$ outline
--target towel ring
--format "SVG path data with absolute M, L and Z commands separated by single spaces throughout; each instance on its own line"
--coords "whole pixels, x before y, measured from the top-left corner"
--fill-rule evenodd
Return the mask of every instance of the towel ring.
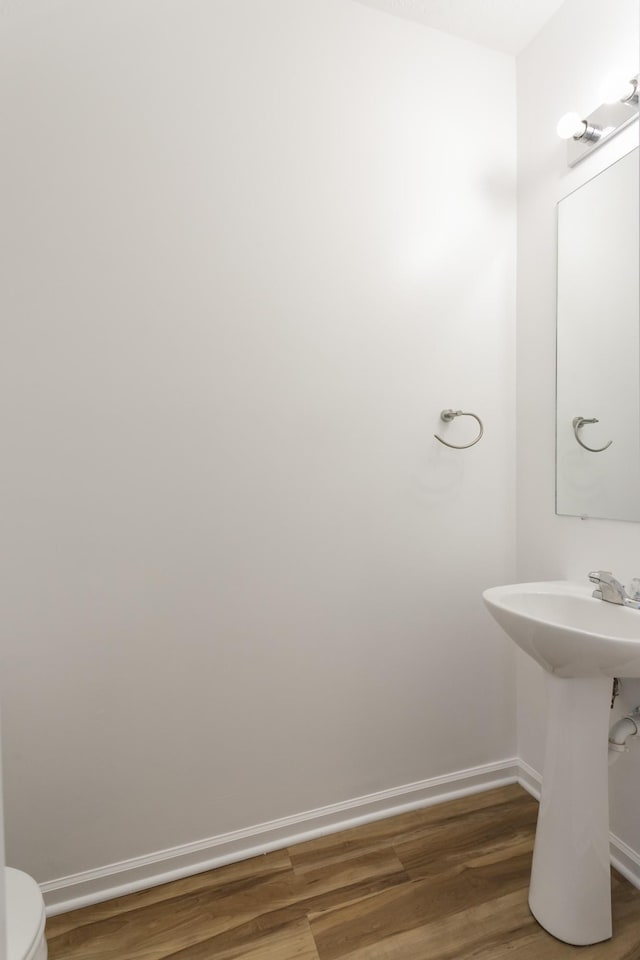
M 613 441 L 609 441 L 606 445 L 600 448 L 592 448 L 586 445 L 581 439 L 579 435 L 579 430 L 586 424 L 594 424 L 600 421 L 596 418 L 587 419 L 582 417 L 575 417 L 572 422 L 575 438 L 579 445 L 591 452 L 601 452 L 609 448 Z
M 447 446 L 454 449 L 466 449 L 476 444 L 482 438 L 484 430 L 481 419 L 475 414 L 459 410 L 455 411 L 451 409 L 446 409 L 441 412 L 441 420 L 445 422 L 450 422 L 459 416 L 468 416 L 474 418 L 477 422 L 480 429 L 478 436 L 469 443 L 461 445 L 456 445 L 449 443 L 436 434 L 433 435 L 438 441 Z

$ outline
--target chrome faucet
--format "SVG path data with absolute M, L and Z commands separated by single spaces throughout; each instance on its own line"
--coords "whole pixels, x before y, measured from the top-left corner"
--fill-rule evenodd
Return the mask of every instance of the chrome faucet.
M 589 579 L 592 583 L 597 584 L 597 589 L 594 590 L 592 596 L 597 599 L 612 603 L 629 607 L 636 609 L 640 609 L 640 593 L 637 588 L 637 580 L 631 581 L 634 586 L 634 591 L 632 596 L 628 595 L 623 585 L 608 571 L 594 571 L 589 574 Z

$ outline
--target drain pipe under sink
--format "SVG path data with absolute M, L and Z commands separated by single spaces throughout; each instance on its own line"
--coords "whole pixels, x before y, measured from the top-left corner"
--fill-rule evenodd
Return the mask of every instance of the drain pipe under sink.
M 635 707 L 633 713 L 621 719 L 612 726 L 609 733 L 608 754 L 610 766 L 618 760 L 622 753 L 628 752 L 629 748 L 627 741 L 632 738 L 636 739 L 640 739 L 640 707 Z

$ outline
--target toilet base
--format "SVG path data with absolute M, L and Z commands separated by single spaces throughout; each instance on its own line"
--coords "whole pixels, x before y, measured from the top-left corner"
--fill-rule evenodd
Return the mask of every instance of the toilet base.
M 7 960 L 47 960 L 48 951 L 45 936 L 45 928 L 46 916 L 43 898 L 37 883 L 29 876 L 21 871 L 6 867 L 5 872 L 7 926 L 7 939 L 8 945 Z

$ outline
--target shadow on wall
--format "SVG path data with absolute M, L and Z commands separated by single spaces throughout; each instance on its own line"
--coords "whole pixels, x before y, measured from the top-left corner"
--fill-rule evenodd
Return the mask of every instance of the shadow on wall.
M 517 189 L 517 180 L 510 170 L 495 170 L 481 180 L 479 184 L 479 193 L 486 195 L 495 210 L 503 210 L 508 214 L 513 208 L 514 199 Z

